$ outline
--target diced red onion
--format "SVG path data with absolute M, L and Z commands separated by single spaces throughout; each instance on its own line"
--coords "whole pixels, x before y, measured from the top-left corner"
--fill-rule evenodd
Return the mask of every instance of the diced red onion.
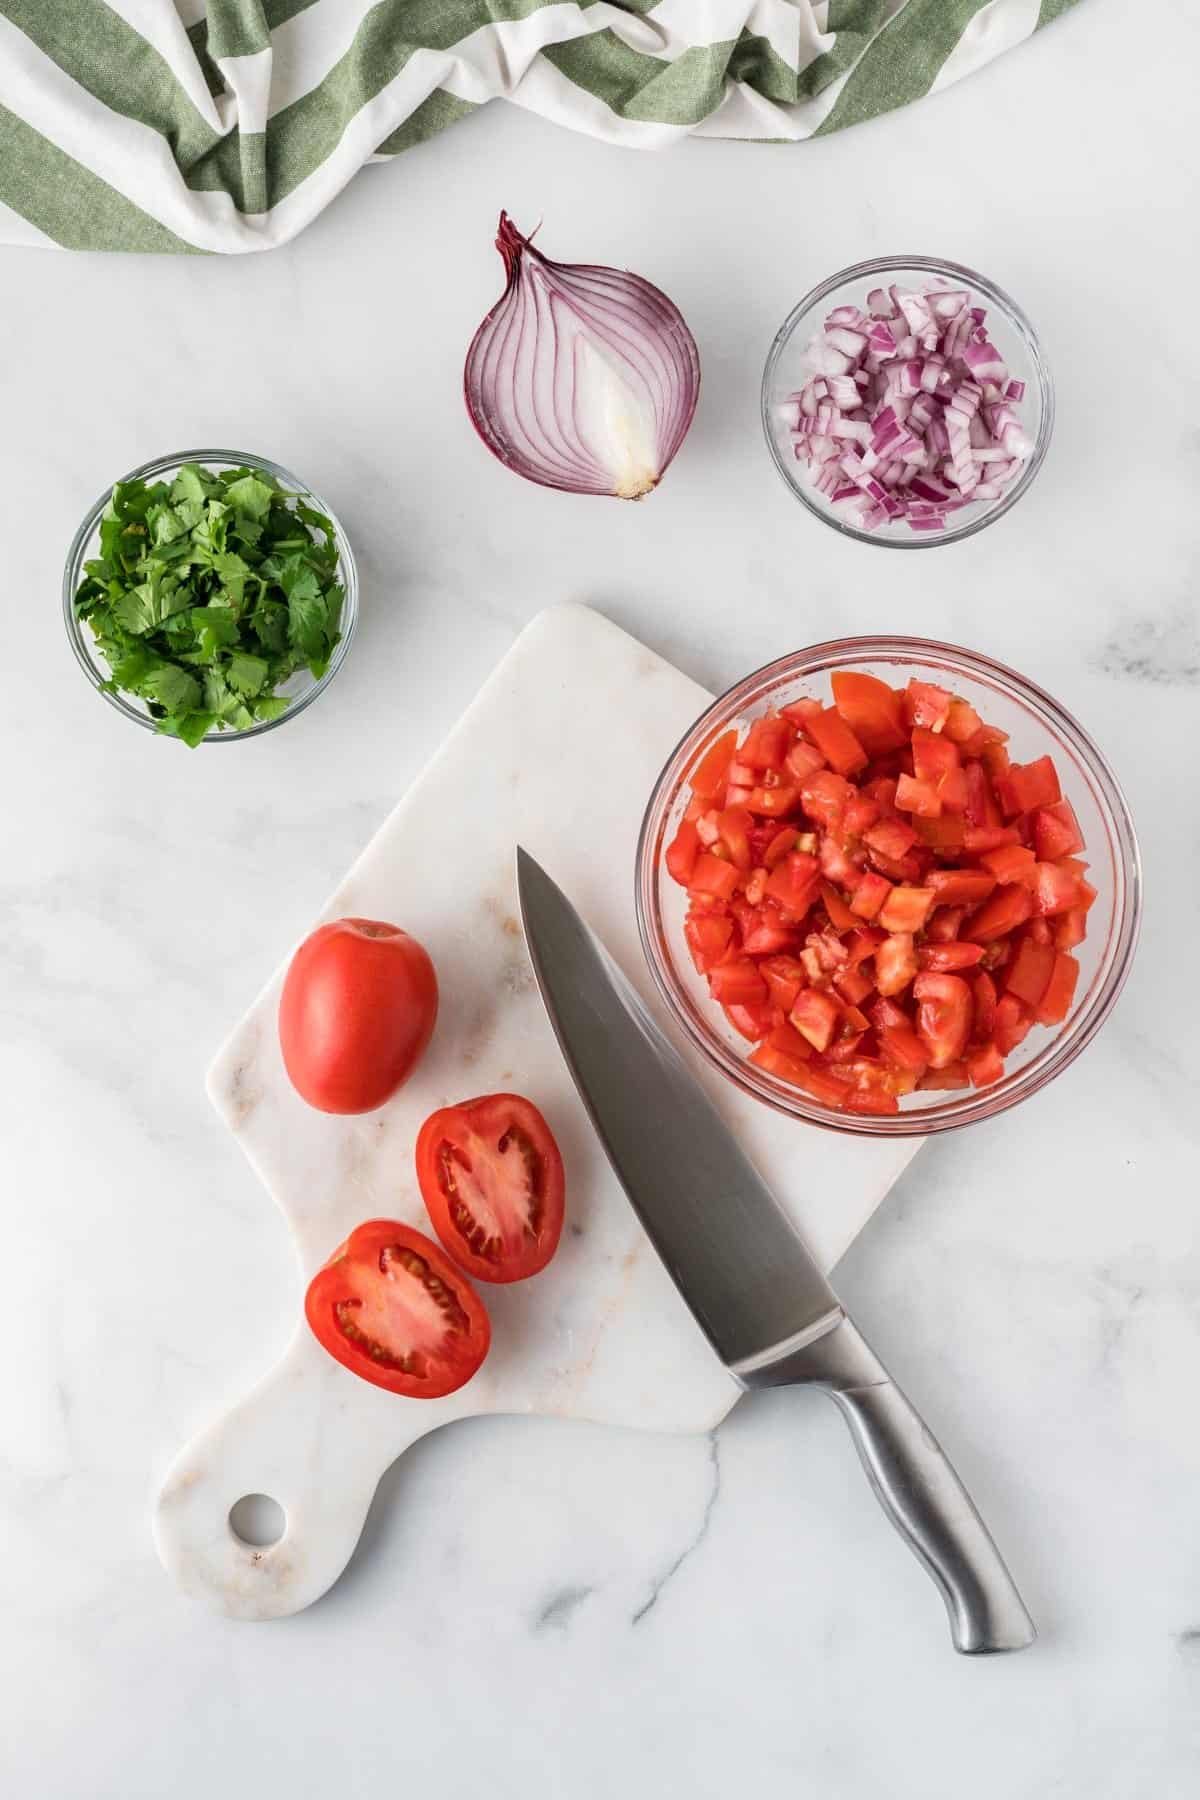
M 555 263 L 538 251 L 502 211 L 496 243 L 508 273 L 504 294 L 483 320 L 468 351 L 463 379 L 467 411 L 483 442 L 505 465 L 532 482 L 570 492 L 638 499 L 654 489 L 679 448 L 693 419 L 700 386 L 699 356 L 694 338 L 676 307 L 659 289 L 635 274 L 597 265 Z
M 1006 365 L 986 331 L 986 313 L 965 290 L 932 283 L 925 292 L 876 288 L 866 296 L 865 311 L 851 305 L 836 306 L 801 359 L 808 376 L 802 388 L 788 398 L 785 419 L 814 488 L 863 529 L 873 530 L 893 520 L 906 519 L 912 530 L 942 530 L 950 513 L 975 501 L 997 499 L 1034 448 L 1014 408 L 1024 398 L 1026 383 L 1009 379 Z

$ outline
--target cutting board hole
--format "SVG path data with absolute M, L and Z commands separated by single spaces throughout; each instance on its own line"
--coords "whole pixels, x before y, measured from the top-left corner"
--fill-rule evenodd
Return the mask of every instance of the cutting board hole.
M 246 1494 L 235 1502 L 229 1513 L 229 1524 L 235 1536 L 245 1545 L 256 1548 L 264 1548 L 276 1544 L 282 1537 L 286 1527 L 286 1515 L 278 1502 L 263 1493 Z

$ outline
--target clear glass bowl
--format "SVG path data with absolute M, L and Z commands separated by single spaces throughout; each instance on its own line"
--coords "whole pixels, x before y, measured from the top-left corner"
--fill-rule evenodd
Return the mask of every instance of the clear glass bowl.
M 905 549 L 920 549 L 968 538 L 1008 512 L 1034 481 L 1049 447 L 1054 417 L 1054 395 L 1050 373 L 1034 328 L 1015 301 L 986 277 L 964 266 L 922 255 L 875 258 L 840 271 L 805 296 L 786 318 L 770 348 L 763 376 L 761 403 L 763 428 L 773 461 L 791 492 L 810 512 L 843 535 L 865 543 Z M 1025 380 L 1026 392 L 1016 409 L 1035 446 L 1032 454 L 999 498 L 972 504 L 950 515 L 943 531 L 914 532 L 904 520 L 890 521 L 874 531 L 865 531 L 848 520 L 807 482 L 806 465 L 796 457 L 783 406 L 787 396 L 799 389 L 807 375 L 799 359 L 835 306 L 851 304 L 864 308 L 869 289 L 895 283 L 918 291 L 932 280 L 970 289 L 987 309 L 987 327 L 1013 378 Z
M 210 468 L 246 468 L 265 472 L 285 488 L 306 498 L 333 523 L 339 551 L 338 575 L 345 594 L 340 625 L 341 634 L 324 675 L 318 681 L 304 668 L 274 691 L 290 701 L 287 710 L 276 719 L 259 721 L 244 729 L 210 730 L 202 743 L 237 742 L 262 735 L 298 716 L 328 687 L 343 664 L 356 628 L 358 609 L 358 583 L 356 565 L 344 528 L 328 503 L 290 471 L 267 458 L 247 452 L 213 449 L 197 449 L 159 457 L 117 478 L 119 483 L 173 476 L 183 464 L 191 462 Z M 137 696 L 109 691 L 103 684 L 109 679 L 109 669 L 96 647 L 90 627 L 76 615 L 74 601 L 82 581 L 85 562 L 98 553 L 100 523 L 112 494 L 113 482 L 88 511 L 75 534 L 65 563 L 62 594 L 65 625 L 74 654 L 88 680 L 116 710 L 136 724 L 154 731 L 155 721 Z
M 1140 927 L 1142 881 L 1138 845 L 1126 801 L 1106 759 L 1085 731 L 1053 698 L 1024 677 L 980 654 L 929 640 L 885 637 L 840 639 L 791 654 L 751 674 L 716 701 L 693 725 L 663 768 L 645 814 L 637 851 L 636 904 L 641 940 L 655 981 L 673 1015 L 702 1054 L 743 1091 L 800 1120 L 861 1136 L 921 1136 L 994 1116 L 1040 1090 L 1078 1056 L 1110 1013 L 1128 974 Z M 1078 815 L 1097 898 L 1088 915 L 1088 936 L 1075 952 L 1082 967 L 1075 1002 L 1066 1020 L 1055 1028 L 1034 1027 L 1007 1060 L 1002 1081 L 981 1090 L 919 1091 L 903 1099 L 897 1115 L 853 1115 L 836 1112 L 748 1062 L 749 1045 L 729 1026 L 690 960 L 683 933 L 687 894 L 665 871 L 664 850 L 677 829 L 689 797 L 687 777 L 705 748 L 724 731 L 805 696 L 828 701 L 830 672 L 853 667 L 899 686 L 913 676 L 948 686 L 1009 735 L 1013 760 L 1025 762 L 1049 752 L 1055 758 L 1064 792 Z

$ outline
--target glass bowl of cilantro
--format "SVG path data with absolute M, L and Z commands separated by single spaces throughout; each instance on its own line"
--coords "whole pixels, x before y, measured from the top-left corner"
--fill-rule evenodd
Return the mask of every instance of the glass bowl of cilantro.
M 261 734 L 304 710 L 328 686 L 345 658 L 357 618 L 357 576 L 347 537 L 329 507 L 288 471 L 265 458 L 234 451 L 198 450 L 157 459 L 124 476 L 90 508 L 70 548 L 64 576 L 63 609 L 72 645 L 86 676 L 111 704 L 137 724 L 188 744 L 239 740 Z

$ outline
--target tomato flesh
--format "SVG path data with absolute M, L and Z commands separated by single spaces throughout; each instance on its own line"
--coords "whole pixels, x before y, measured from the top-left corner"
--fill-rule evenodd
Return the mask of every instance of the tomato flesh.
M 1096 889 L 1086 881 L 1082 831 L 1049 756 L 1023 764 L 1010 758 L 1007 736 L 947 688 L 913 679 L 901 692 L 863 671 L 838 671 L 831 677 L 832 705 L 807 697 L 717 738 L 701 756 L 681 823 L 665 854 L 666 870 L 690 895 L 684 934 L 695 966 L 756 1067 L 837 1111 L 888 1115 L 913 1090 L 983 1088 L 1001 1079 L 1007 1057 L 1033 1027 L 1059 1025 L 1072 1008 L 1080 971 L 1073 952 L 1084 939 Z
M 305 1296 L 305 1314 L 312 1331 L 327 1352 L 351 1372 L 388 1391 L 414 1398 L 438 1398 L 469 1382 L 485 1358 L 491 1341 L 487 1312 L 468 1281 L 435 1243 L 413 1228 L 399 1222 L 375 1220 L 359 1225 L 311 1280 Z
M 551 1260 L 559 1243 L 564 1215 L 565 1180 L 561 1155 L 551 1129 L 538 1109 L 522 1096 L 498 1093 L 439 1110 L 423 1124 L 416 1143 L 416 1169 L 421 1192 L 439 1239 L 457 1264 L 479 1280 L 509 1284 L 539 1273 Z M 767 985 L 749 964 L 764 997 Z

